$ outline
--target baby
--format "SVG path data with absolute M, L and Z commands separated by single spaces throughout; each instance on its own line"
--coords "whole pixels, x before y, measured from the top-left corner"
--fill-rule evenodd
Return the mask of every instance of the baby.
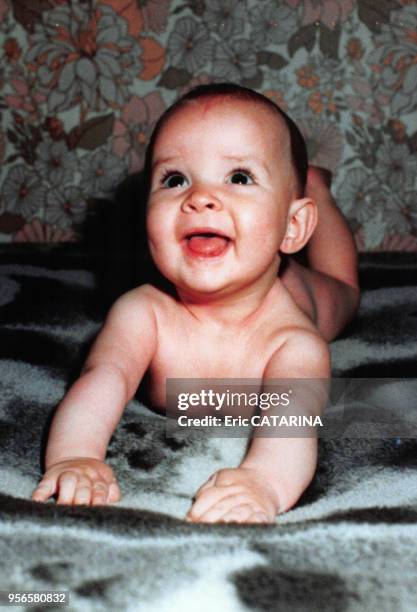
M 164 410 L 167 378 L 187 378 L 191 370 L 194 378 L 262 379 L 267 389 L 269 379 L 326 379 L 331 375 L 328 342 L 340 332 L 358 307 L 357 260 L 352 236 L 329 191 L 323 170 L 308 166 L 304 142 L 295 124 L 272 101 L 253 91 L 229 83 L 196 87 L 173 105 L 158 121 L 149 147 L 146 168 L 148 172 L 147 231 L 151 254 L 159 271 L 173 286 L 172 292 L 148 284 L 136 288 L 119 298 L 111 309 L 80 376 L 60 404 L 53 419 L 45 458 L 46 472 L 31 498 L 41 502 L 56 494 L 58 504 L 100 505 L 120 500 L 120 490 L 111 468 L 104 462 L 107 446 L 127 404 L 133 397 L 143 376 L 148 373 L 150 400 L 155 409 Z M 273 522 L 277 514 L 292 507 L 311 481 L 317 464 L 317 439 L 313 437 L 255 437 L 239 467 L 219 470 L 198 490 L 186 519 L 198 522 Z M 291 258 L 281 267 L 282 259 L 307 245 L 308 269 Z M 315 405 L 312 410 L 319 413 L 323 406 Z

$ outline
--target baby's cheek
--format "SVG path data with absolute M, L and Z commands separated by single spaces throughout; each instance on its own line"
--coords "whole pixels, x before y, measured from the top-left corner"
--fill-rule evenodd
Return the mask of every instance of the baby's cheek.
M 262 244 L 261 252 L 264 254 L 269 253 L 276 253 L 279 249 L 283 238 L 285 234 L 286 226 L 285 222 L 279 219 L 276 212 L 271 213 L 260 214 L 246 221 L 244 231 L 254 245 L 261 247 Z
M 162 252 L 166 251 L 175 241 L 174 223 L 167 211 L 163 212 L 160 206 L 155 206 L 148 210 L 146 223 L 147 235 L 151 248 L 155 251 Z
M 148 205 L 146 216 L 146 226 L 148 238 L 154 241 L 158 239 L 158 235 L 164 230 L 164 222 L 163 217 L 161 213 L 160 207 L 156 206 Z

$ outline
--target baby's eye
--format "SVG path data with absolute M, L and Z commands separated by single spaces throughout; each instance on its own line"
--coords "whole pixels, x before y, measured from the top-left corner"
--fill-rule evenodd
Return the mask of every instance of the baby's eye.
M 235 184 L 248 185 L 253 183 L 254 182 L 254 178 L 252 174 L 248 171 L 243 169 L 238 169 L 233 172 L 230 176 L 229 182 Z
M 186 177 L 182 174 L 178 172 L 170 172 L 165 175 L 161 178 L 161 183 L 163 187 L 168 189 L 185 186 L 184 185 L 187 180 Z

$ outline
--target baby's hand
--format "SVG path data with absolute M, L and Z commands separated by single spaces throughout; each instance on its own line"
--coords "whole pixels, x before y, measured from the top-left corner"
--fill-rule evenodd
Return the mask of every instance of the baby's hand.
M 122 495 L 111 468 L 103 462 L 92 458 L 84 458 L 80 457 L 59 462 L 53 465 L 47 470 L 38 486 L 32 494 L 32 500 L 41 502 L 45 501 L 53 495 L 57 493 L 57 503 L 72 505 L 101 505 L 118 501 Z
M 194 503 L 187 515 L 187 520 L 195 522 L 207 522 L 272 523 L 275 519 L 278 506 L 278 501 L 275 493 L 269 485 L 262 481 L 258 472 L 249 468 L 240 467 L 232 469 L 223 469 L 213 474 L 205 484 L 197 491 Z

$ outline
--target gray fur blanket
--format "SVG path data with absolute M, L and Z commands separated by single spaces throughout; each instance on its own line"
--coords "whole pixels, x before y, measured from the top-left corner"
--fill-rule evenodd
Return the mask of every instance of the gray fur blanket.
M 354 435 L 321 439 L 319 465 L 315 479 L 294 509 L 278 518 L 274 526 L 192 525 L 183 520 L 195 490 L 216 468 L 237 465 L 243 451 L 244 440 L 202 437 L 166 438 L 164 419 L 151 412 L 136 399 L 130 403 L 111 441 L 108 457 L 121 483 L 124 498 L 116 506 L 99 508 L 67 507 L 30 502 L 30 495 L 41 473 L 42 458 L 50 416 L 81 365 L 89 345 L 101 325 L 110 296 L 98 258 L 84 257 L 76 246 L 46 250 L 3 248 L 0 254 L 0 458 L 0 590 L 70 590 L 70 610 L 92 611 L 115 610 L 144 611 L 303 611 L 415 611 L 417 607 L 417 442 L 415 438 Z M 333 368 L 336 376 L 371 378 L 393 377 L 398 378 L 416 377 L 417 335 L 417 266 L 411 256 L 381 254 L 361 257 L 361 275 L 364 294 L 359 315 L 342 337 L 332 344 Z M 413 393 L 386 408 L 401 415 L 417 414 L 417 403 Z M 366 420 L 367 402 L 366 397 L 347 407 L 351 421 Z

